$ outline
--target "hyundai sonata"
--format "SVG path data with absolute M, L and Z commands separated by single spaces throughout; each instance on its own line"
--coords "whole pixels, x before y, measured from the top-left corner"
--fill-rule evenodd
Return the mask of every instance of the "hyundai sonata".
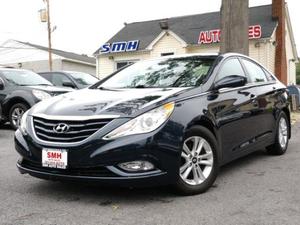
M 174 185 L 181 193 L 189 195 L 204 192 L 214 183 L 221 165 L 265 147 L 269 153 L 280 155 L 286 152 L 290 136 L 290 117 L 286 87 L 267 69 L 252 59 L 243 55 L 232 53 L 225 54 L 190 55 L 166 57 L 138 62 L 116 72 L 89 88 L 61 95 L 41 102 L 25 113 L 22 119 L 20 128 L 15 132 L 15 146 L 21 157 L 17 164 L 19 171 L 42 179 L 94 182 L 111 185 L 138 186 Z

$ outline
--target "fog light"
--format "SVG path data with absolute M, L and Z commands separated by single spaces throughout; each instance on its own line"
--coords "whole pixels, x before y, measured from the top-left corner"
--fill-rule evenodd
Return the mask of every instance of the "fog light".
M 122 169 L 130 172 L 147 171 L 152 170 L 154 169 L 154 165 L 151 163 L 147 161 L 132 161 L 130 162 L 120 163 L 118 166 Z

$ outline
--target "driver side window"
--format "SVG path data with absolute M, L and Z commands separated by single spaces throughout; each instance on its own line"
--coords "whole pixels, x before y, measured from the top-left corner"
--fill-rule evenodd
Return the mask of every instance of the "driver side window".
M 216 82 L 228 76 L 235 75 L 246 77 L 243 69 L 238 59 L 236 58 L 230 58 L 232 59 L 228 59 L 222 66 L 219 72 L 215 81 Z

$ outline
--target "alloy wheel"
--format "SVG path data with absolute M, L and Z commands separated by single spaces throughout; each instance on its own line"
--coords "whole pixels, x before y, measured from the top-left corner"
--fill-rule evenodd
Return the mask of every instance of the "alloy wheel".
M 21 122 L 21 119 L 25 111 L 21 108 L 20 107 L 16 107 L 12 112 L 11 116 L 12 118 L 12 122 L 15 127 L 19 127 Z
M 183 145 L 183 149 L 181 155 L 181 159 L 180 176 L 182 180 L 186 183 L 190 185 L 197 185 L 202 183 L 208 178 L 211 173 L 213 166 L 213 152 L 211 147 L 209 143 L 203 138 L 199 136 L 192 136 L 185 140 Z
M 278 137 L 280 145 L 283 149 L 286 147 L 288 139 L 288 130 L 287 130 L 288 128 L 287 123 L 285 119 L 286 118 L 281 118 L 279 122 L 278 131 Z

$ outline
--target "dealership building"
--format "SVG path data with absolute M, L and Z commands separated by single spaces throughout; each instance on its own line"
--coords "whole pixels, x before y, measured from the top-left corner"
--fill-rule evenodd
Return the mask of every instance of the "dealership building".
M 97 61 L 97 74 L 101 79 L 122 67 L 140 60 L 155 58 L 163 56 L 193 53 L 212 53 L 219 52 L 220 46 L 220 12 L 209 13 L 177 17 L 165 19 L 131 23 L 127 24 L 106 43 L 101 46 L 95 53 Z M 271 71 L 275 73 L 280 80 L 287 84 L 291 84 L 296 83 L 296 64 L 298 60 L 297 52 L 290 19 L 287 4 L 282 0 L 273 0 L 272 5 L 266 5 L 249 8 L 249 55 L 261 63 Z

